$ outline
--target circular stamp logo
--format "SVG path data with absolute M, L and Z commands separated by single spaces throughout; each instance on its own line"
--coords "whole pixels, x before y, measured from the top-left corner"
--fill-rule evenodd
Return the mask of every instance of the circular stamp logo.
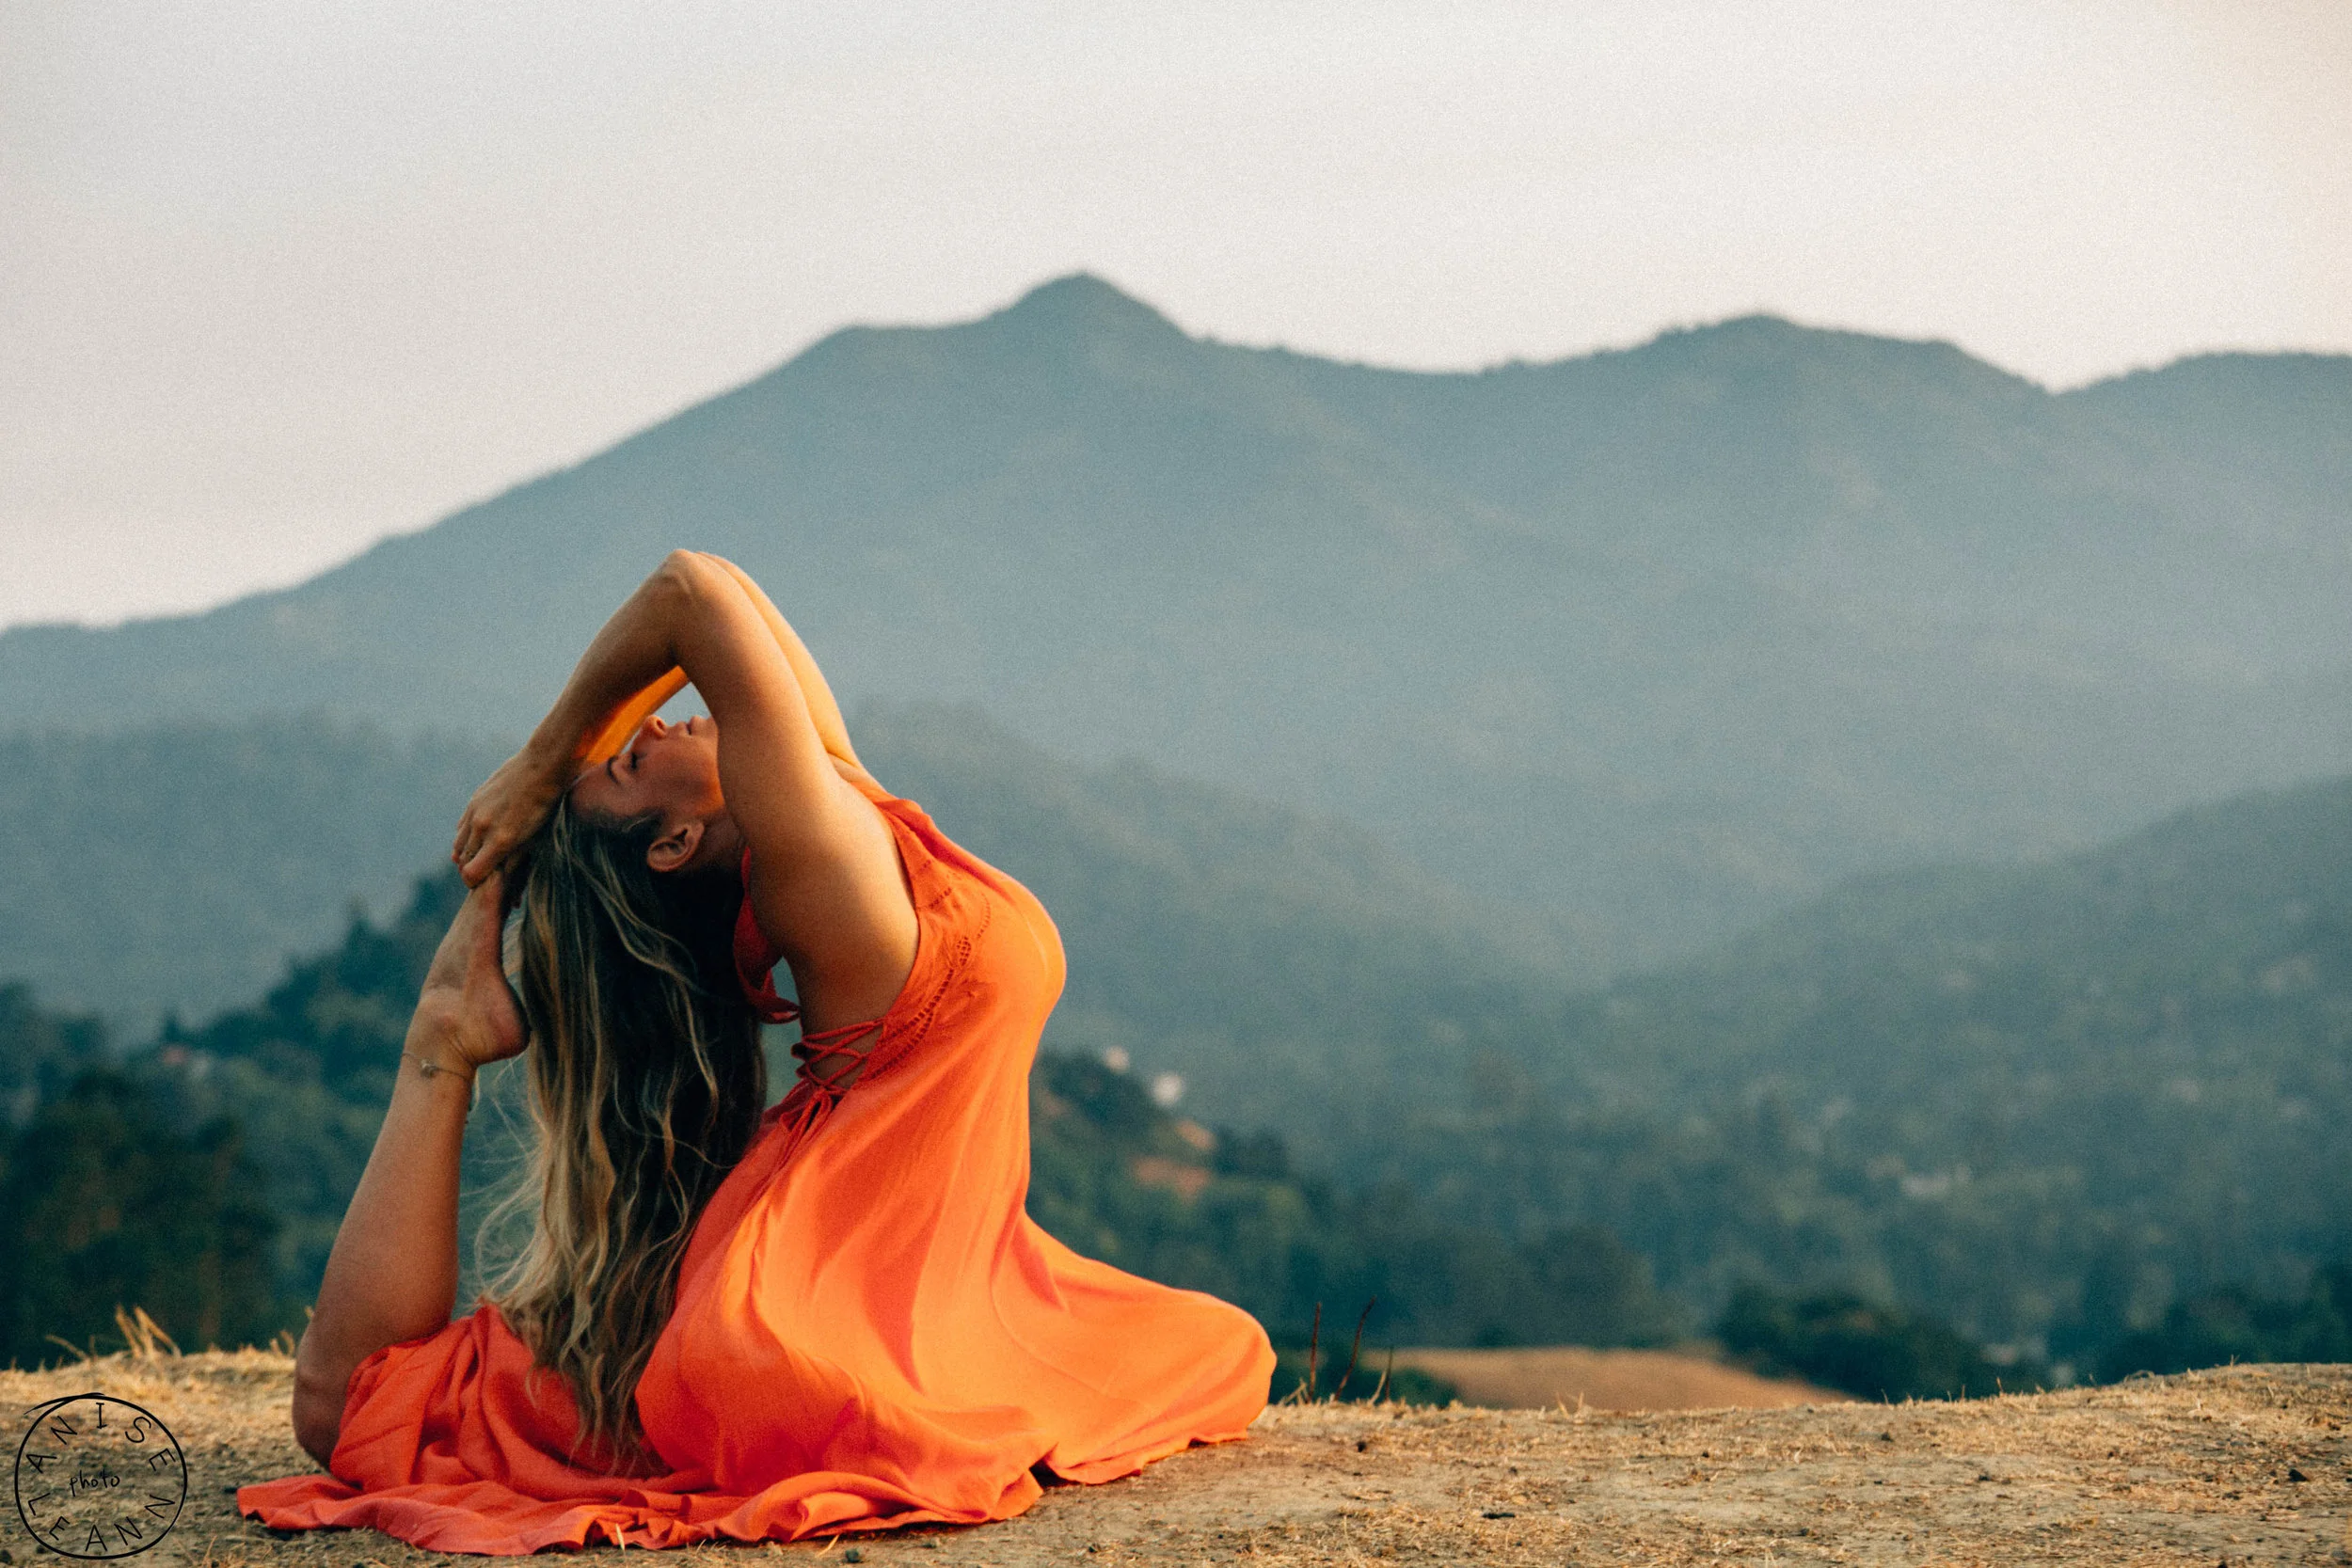
M 40 1546 L 66 1557 L 87 1560 L 127 1557 L 157 1544 L 174 1527 L 186 1498 L 187 1474 L 183 1456 L 173 1435 L 156 1417 L 131 1402 L 94 1392 L 59 1398 L 30 1408 L 31 1424 L 18 1448 L 14 1468 L 14 1493 L 21 1520 Z

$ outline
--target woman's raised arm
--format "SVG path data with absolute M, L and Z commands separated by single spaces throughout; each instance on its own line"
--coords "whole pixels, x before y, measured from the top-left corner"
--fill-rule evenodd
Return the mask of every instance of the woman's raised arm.
M 608 619 L 580 657 L 559 697 L 523 747 L 477 789 L 461 815 L 452 853 L 468 886 L 477 886 L 537 830 L 581 768 L 626 742 L 650 713 L 684 686 L 688 678 L 675 651 L 675 633 L 691 599 L 679 564 L 683 552 L 674 552 Z
M 532 835 L 584 767 L 621 744 L 682 675 L 695 686 L 718 724 L 717 773 L 728 820 L 751 852 L 750 900 L 761 931 L 790 963 L 813 1026 L 857 1020 L 888 1005 L 912 965 L 916 926 L 892 832 L 869 801 L 843 777 L 841 766 L 859 768 L 834 697 L 798 638 L 747 576 L 716 557 L 677 550 L 619 609 L 590 644 L 553 707 L 524 748 L 477 791 L 461 820 L 452 853 L 469 883 L 478 882 Z
M 839 764 L 859 769 L 831 694 L 798 639 L 743 574 L 713 557 L 695 557 L 683 567 L 695 599 L 676 649 L 718 725 L 717 768 L 727 814 L 750 850 L 749 899 L 761 932 L 790 964 L 810 1027 L 818 1029 L 874 1017 L 896 997 L 914 963 L 917 927 L 894 834 L 876 808 L 839 770 Z
M 679 641 L 698 629 L 696 620 L 746 608 L 763 625 L 799 689 L 804 717 L 824 752 L 861 769 L 836 700 L 805 645 L 749 575 L 723 558 L 683 550 L 673 552 L 609 619 L 579 660 L 562 693 L 523 748 L 476 791 L 461 816 L 452 851 L 469 885 L 475 885 L 532 833 L 580 770 L 623 749 L 650 717 L 690 682 Z M 721 581 L 733 584 L 735 593 L 711 594 Z

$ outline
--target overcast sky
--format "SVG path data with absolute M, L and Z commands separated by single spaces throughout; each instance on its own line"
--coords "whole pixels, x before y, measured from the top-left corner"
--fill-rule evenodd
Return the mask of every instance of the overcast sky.
M 1810 323 L 1947 340 L 2057 387 L 2214 347 L 2352 349 L 2352 0 L 1931 3 L 1155 5 L 392 3 L 0 0 L 0 622 L 160 613 L 294 580 L 766 370 L 841 324 L 963 319 L 1072 268 L 1093 268 L 1199 333 L 1398 365 L 1450 368 L 1570 354 L 1759 308 Z

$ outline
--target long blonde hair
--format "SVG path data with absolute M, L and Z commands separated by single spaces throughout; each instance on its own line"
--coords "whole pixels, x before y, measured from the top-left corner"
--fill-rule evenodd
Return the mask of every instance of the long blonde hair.
M 533 1142 L 519 1180 L 495 1209 L 484 1235 L 536 1203 L 530 1242 L 493 1277 L 486 1294 L 541 1365 L 564 1376 L 579 1406 L 580 1443 L 603 1446 L 617 1469 L 649 1460 L 633 1399 L 637 1382 L 674 1305 L 679 1262 L 701 1210 L 748 1144 L 766 1101 L 766 1070 L 755 1017 L 737 982 L 731 941 L 741 889 L 727 871 L 654 873 L 645 862 L 658 816 L 615 822 L 580 814 L 564 800 L 532 843 L 520 903 L 520 994 L 532 1041 L 527 1056 Z

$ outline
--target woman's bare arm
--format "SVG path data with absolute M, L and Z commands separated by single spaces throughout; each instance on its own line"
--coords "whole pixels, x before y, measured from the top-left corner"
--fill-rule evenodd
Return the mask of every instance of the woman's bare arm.
M 500 963 L 502 879 L 493 875 L 469 895 L 436 954 L 407 1033 L 391 1099 L 369 1161 L 334 1243 L 313 1314 L 298 1348 L 291 1415 L 297 1442 L 324 1466 L 331 1461 L 352 1372 L 377 1349 L 435 1333 L 449 1322 L 458 1278 L 457 1209 L 460 1155 L 474 1071 L 524 1047 L 524 1026 Z M 437 1065 L 429 1074 L 410 1054 Z

